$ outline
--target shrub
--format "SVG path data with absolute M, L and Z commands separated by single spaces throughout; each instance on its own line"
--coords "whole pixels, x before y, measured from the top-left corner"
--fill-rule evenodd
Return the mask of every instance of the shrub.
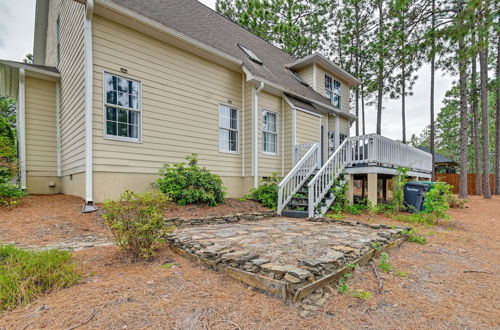
M 451 186 L 447 184 L 442 182 L 438 182 L 431 190 L 426 193 L 424 203 L 424 207 L 425 213 L 429 214 L 434 220 L 436 222 L 440 219 L 448 218 L 447 212 L 449 208 L 448 200 L 451 195 Z
M 18 185 L 7 182 L 3 183 L 0 182 L 0 206 L 10 206 L 17 205 L 20 198 L 26 195 L 25 191 L 22 190 Z
M 174 230 L 174 227 L 165 227 L 163 213 L 169 206 L 170 202 L 168 198 L 159 192 L 135 193 L 131 191 L 125 191 L 120 197 L 120 201 L 106 201 L 103 205 L 103 216 L 106 225 L 112 233 L 115 243 L 131 257 L 133 261 L 144 259 L 148 260 L 153 258 L 158 250 L 165 242 L 164 238 L 166 234 Z
M 39 252 L 35 252 L 16 248 L 10 245 L 0 245 L 0 310 L 10 310 L 18 306 L 29 303 L 41 294 L 62 288 L 68 287 L 78 283 L 81 278 L 76 269 L 76 265 L 71 262 L 71 253 L 59 250 L 51 250 Z
M 418 244 L 424 245 L 427 243 L 426 238 L 419 234 L 418 233 L 413 227 L 412 229 L 403 231 L 400 233 L 407 236 L 409 242 L 414 242 Z
M 465 199 L 458 198 L 450 193 L 450 194 L 446 196 L 447 202 L 450 208 L 458 208 L 463 209 L 468 201 Z
M 274 172 L 271 177 L 261 181 L 261 182 L 257 188 L 252 189 L 246 197 L 246 198 L 251 199 L 257 201 L 263 205 L 270 208 L 276 210 L 278 201 L 278 186 L 281 179 Z
M 226 192 L 221 179 L 218 175 L 212 173 L 208 170 L 199 166 L 196 154 L 192 154 L 186 157 L 187 164 L 183 162 L 172 165 L 166 164 L 160 171 L 160 177 L 154 184 L 158 189 L 169 197 L 173 201 L 180 205 L 184 205 L 198 203 L 206 203 L 211 206 L 223 203 Z

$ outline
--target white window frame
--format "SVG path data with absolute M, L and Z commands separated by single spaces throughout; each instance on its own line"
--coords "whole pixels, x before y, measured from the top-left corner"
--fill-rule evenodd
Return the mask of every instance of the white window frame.
M 334 96 L 338 96 L 339 98 L 339 104 L 338 108 L 336 107 L 338 109 L 340 110 L 342 106 L 342 99 L 341 95 L 342 83 L 331 76 L 327 74 L 325 74 L 325 82 L 324 84 L 325 92 L 324 96 L 329 100 L 331 104 L 335 107 L 334 104 L 333 105 Z M 336 92 L 334 87 L 335 83 L 339 83 L 339 89 L 338 93 Z M 331 89 L 327 88 L 327 79 L 331 80 Z M 330 92 L 331 98 L 327 98 L 327 92 Z
M 218 107 L 218 148 L 220 153 L 235 154 L 239 154 L 240 146 L 240 134 L 239 130 L 240 126 L 240 113 L 239 108 L 235 107 L 231 105 L 220 103 Z M 230 109 L 236 110 L 236 118 L 237 128 L 235 129 L 223 127 L 220 126 L 221 108 L 222 107 L 227 107 Z M 222 129 L 230 131 L 235 131 L 236 133 L 236 151 L 229 150 L 225 150 L 221 149 L 220 144 L 221 139 L 220 130 Z
M 262 127 L 261 131 L 262 145 L 262 153 L 266 155 L 276 156 L 278 155 L 279 145 L 279 113 L 274 111 L 263 109 L 262 112 Z M 269 131 L 265 131 L 264 128 L 264 117 L 266 113 L 270 113 L 275 115 L 276 117 L 276 132 Z M 276 136 L 276 152 L 271 152 L 265 151 L 264 136 L 265 133 L 271 134 L 275 134 Z
M 103 138 L 109 140 L 138 143 L 142 143 L 143 141 L 142 129 L 143 125 L 142 96 L 142 82 L 139 80 L 134 78 L 128 77 L 111 72 L 107 71 L 103 71 L 102 79 L 103 85 L 103 126 Z M 106 82 L 106 75 L 110 75 L 139 83 L 138 92 L 138 108 L 136 109 L 126 107 L 107 103 Z M 138 112 L 138 137 L 134 138 L 111 135 L 107 135 L 107 113 L 106 108 L 107 106 L 125 110 Z

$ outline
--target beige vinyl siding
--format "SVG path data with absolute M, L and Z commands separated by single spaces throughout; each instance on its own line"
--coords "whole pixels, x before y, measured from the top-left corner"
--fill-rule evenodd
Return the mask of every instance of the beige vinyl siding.
M 181 162 L 189 153 L 197 153 L 200 164 L 222 176 L 241 176 L 242 163 L 241 144 L 241 136 L 242 74 L 230 70 L 99 16 L 94 16 L 93 25 L 94 81 L 94 126 L 93 133 L 94 171 L 133 173 L 157 173 L 164 163 Z M 117 141 L 103 138 L 103 75 L 105 71 L 142 82 L 142 143 Z M 219 153 L 218 121 L 219 117 L 219 104 L 229 104 L 239 109 L 239 154 Z M 127 69 L 128 73 L 120 73 L 121 68 Z
M 244 139 L 242 140 L 244 147 L 244 165 L 244 175 L 249 176 L 253 175 L 252 170 L 252 138 L 253 134 L 252 117 L 253 106 L 252 91 L 253 85 L 250 83 L 245 83 L 244 93 L 245 105 L 244 113 L 242 115 L 243 122 L 244 128 Z
M 313 83 L 314 78 L 313 73 L 313 64 L 306 66 L 298 70 L 297 72 L 305 82 L 307 82 L 312 88 L 314 81 Z
M 293 146 L 292 122 L 292 115 L 293 111 L 289 105 L 285 101 L 284 116 L 285 116 L 284 120 L 284 124 L 283 135 L 282 137 L 284 142 L 285 156 L 284 158 L 285 162 L 285 176 L 292 168 L 292 161 L 293 163 L 292 157 L 294 144 Z
M 259 176 L 263 176 L 265 177 L 270 176 L 275 172 L 279 174 L 281 173 L 282 163 L 282 138 L 281 134 L 282 130 L 281 123 L 282 123 L 281 112 L 281 97 L 275 96 L 265 92 L 260 92 L 258 99 L 259 106 L 258 121 L 258 146 L 259 160 L 258 164 L 259 170 Z M 277 151 L 276 155 L 272 155 L 263 153 L 263 135 L 262 131 L 263 125 L 263 110 L 266 110 L 277 113 Z
M 350 100 L 349 95 L 349 88 L 348 83 L 338 77 L 334 74 L 326 70 L 321 66 L 317 64 L 317 92 L 324 96 L 325 94 L 325 74 L 328 74 L 341 83 L 341 111 L 348 113 L 350 108 L 349 101 Z
M 340 132 L 346 134 L 347 136 L 351 135 L 349 134 L 350 130 L 350 127 L 348 118 L 344 117 L 340 117 Z
M 84 66 L 84 5 L 70 0 L 50 0 L 47 34 L 46 61 L 46 66 L 57 66 L 59 70 L 61 74 L 61 154 L 62 176 L 84 171 L 85 153 L 85 143 Z M 60 58 L 60 64 L 57 65 L 56 34 L 56 21 L 60 16 L 60 35 L 61 39 Z
M 297 129 L 296 127 L 297 135 L 297 144 L 303 144 L 316 142 L 320 142 L 320 125 L 321 117 L 297 110 L 296 113 L 296 121 Z
M 25 84 L 26 138 L 26 164 L 27 176 L 43 176 L 48 177 L 57 175 L 56 136 L 56 84 L 52 82 L 31 77 L 26 77 Z

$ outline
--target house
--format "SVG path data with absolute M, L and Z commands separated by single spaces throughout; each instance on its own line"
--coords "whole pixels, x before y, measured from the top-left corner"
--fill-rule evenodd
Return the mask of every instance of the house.
M 454 174 L 458 173 L 458 170 L 459 164 L 455 161 L 438 153 L 435 153 L 434 165 L 434 169 L 435 173 L 440 174 Z M 426 147 L 420 147 L 418 148 L 426 152 L 430 153 L 430 149 Z
M 0 94 L 18 97 L 18 117 L 21 183 L 32 194 L 65 193 L 85 198 L 84 212 L 95 210 L 94 202 L 117 197 L 127 188 L 139 191 L 149 190 L 163 164 L 183 161 L 186 154 L 197 153 L 201 165 L 221 176 L 230 197 L 240 197 L 259 184 L 259 180 L 275 173 L 287 178 L 281 186 L 284 207 L 321 166 L 331 166 L 331 156 L 349 147 L 349 156 L 357 157 L 357 165 L 377 165 L 363 150 L 382 137 L 366 136 L 364 140 L 349 140 L 349 127 L 357 117 L 349 111 L 349 90 L 360 83 L 358 79 L 318 53 L 298 60 L 194 0 L 37 0 L 34 45 L 34 65 L 0 60 Z M 341 173 L 333 175 L 329 176 L 317 198 L 327 198 L 325 191 Z M 342 159 L 343 169 L 356 165 L 350 160 Z M 366 175 L 358 166 L 351 175 Z M 406 151 L 420 157 L 424 152 Z

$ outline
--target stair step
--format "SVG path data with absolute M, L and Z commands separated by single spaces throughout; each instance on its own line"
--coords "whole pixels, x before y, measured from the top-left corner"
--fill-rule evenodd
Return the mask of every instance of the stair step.
M 304 211 L 288 210 L 283 210 L 282 212 L 282 216 L 286 217 L 295 218 L 307 218 L 308 216 L 308 211 Z

